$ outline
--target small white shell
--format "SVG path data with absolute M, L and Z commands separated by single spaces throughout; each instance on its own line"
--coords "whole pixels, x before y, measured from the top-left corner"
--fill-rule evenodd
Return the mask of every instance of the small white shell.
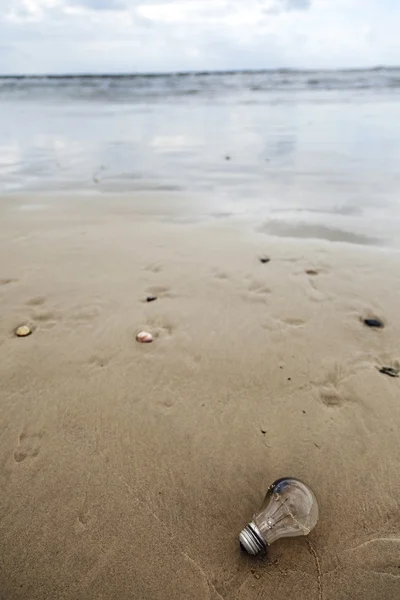
M 15 331 L 16 336 L 20 337 L 24 337 L 28 336 L 32 333 L 32 329 L 27 325 L 22 325 L 18 327 L 17 327 Z
M 153 336 L 148 332 L 143 331 L 139 333 L 138 333 L 136 337 L 136 340 L 140 343 L 151 343 L 153 340 Z

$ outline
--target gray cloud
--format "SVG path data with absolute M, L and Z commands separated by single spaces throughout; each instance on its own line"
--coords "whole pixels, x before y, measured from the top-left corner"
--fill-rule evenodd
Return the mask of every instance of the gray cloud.
M 147 5 L 149 6 L 157 4 L 175 4 L 190 5 L 190 0 L 102 0 L 66 0 L 66 4 L 80 6 L 93 10 L 101 11 L 106 10 L 127 10 L 139 5 L 143 6 Z M 265 9 L 275 13 L 295 10 L 308 10 L 311 6 L 313 0 L 277 0 L 276 6 L 271 9 Z M 213 0 L 203 0 L 204 7 L 203 10 L 212 12 L 214 3 Z M 242 4 L 241 0 L 228 0 L 227 5 L 234 5 Z M 264 0 L 259 0 L 260 7 L 265 4 Z
M 310 9 L 312 1 L 313 0 L 286 0 L 284 3 L 284 9 L 289 10 L 306 10 Z
M 279 0 L 274 6 L 265 8 L 264 14 L 271 15 L 276 15 L 284 12 L 299 11 L 306 11 L 311 9 L 312 4 L 312 0 Z
M 126 9 L 126 5 L 123 1 L 119 0 L 68 0 L 67 4 L 71 6 L 79 6 L 93 10 L 98 11 L 120 11 Z

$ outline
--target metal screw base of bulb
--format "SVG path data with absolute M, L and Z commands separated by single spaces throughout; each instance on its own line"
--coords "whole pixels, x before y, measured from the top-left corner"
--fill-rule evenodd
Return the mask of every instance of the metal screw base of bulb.
M 263 551 L 266 551 L 267 545 L 263 539 L 261 533 L 255 523 L 251 522 L 243 529 L 239 536 L 239 540 L 241 548 L 249 554 L 256 555 Z

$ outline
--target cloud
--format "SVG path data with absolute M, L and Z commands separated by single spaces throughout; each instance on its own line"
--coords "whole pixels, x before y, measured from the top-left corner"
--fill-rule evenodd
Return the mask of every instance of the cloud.
M 311 6 L 311 0 L 277 0 L 271 4 L 270 3 L 264 7 L 264 13 L 269 14 L 278 14 L 284 12 L 297 11 L 301 11 L 308 10 Z
M 0 72 L 5 73 L 159 71 L 295 67 L 300 68 L 316 68 L 356 66 L 373 66 L 377 64 L 400 64 L 400 37 L 397 32 L 400 19 L 400 2 L 396 0 L 245 0 L 125 0 L 0 0 L 0 40 L 4 50 L 0 54 Z
M 306 10 L 310 8 L 311 6 L 311 0 L 286 0 L 285 4 L 287 8 L 287 10 Z
M 116 11 L 126 10 L 126 4 L 121 0 L 68 0 L 67 3 L 71 6 L 80 6 L 86 8 L 90 10 L 99 11 Z

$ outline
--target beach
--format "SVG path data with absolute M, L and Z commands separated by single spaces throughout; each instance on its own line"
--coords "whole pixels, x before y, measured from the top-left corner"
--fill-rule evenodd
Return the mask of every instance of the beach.
M 174 203 L 177 196 L 181 198 L 181 218 L 196 205 L 196 215 L 232 216 L 261 221 L 272 234 L 339 241 L 400 248 L 400 211 L 398 202 L 400 149 L 400 69 L 351 71 L 299 71 L 208 73 L 156 75 L 14 78 L 0 78 L 0 197 L 12 195 L 29 196 L 49 192 L 56 198 L 60 195 L 98 194 L 103 200 L 108 193 L 112 204 L 114 194 L 162 195 Z M 155 214 L 165 210 L 160 201 Z
M 184 194 L 153 193 L 109 196 L 35 194 L 2 197 L 0 224 L 0 402 L 2 422 L 0 437 L 0 598 L 6 600 L 132 600 L 229 600 L 270 598 L 308 600 L 394 600 L 400 597 L 399 470 L 400 380 L 380 372 L 380 367 L 399 367 L 400 254 L 393 248 L 273 235 L 263 220 L 191 213 Z M 285 475 L 301 478 L 312 486 L 320 505 L 320 522 L 307 538 L 279 540 L 271 546 L 267 558 L 251 558 L 240 551 L 237 536 L 258 508 L 270 483 Z M 134 336 L 143 329 L 155 336 L 152 344 L 138 344 Z M 25 323 L 33 330 L 29 337 L 16 338 L 14 329 Z M 365 318 L 381 318 L 383 329 L 366 327 Z

